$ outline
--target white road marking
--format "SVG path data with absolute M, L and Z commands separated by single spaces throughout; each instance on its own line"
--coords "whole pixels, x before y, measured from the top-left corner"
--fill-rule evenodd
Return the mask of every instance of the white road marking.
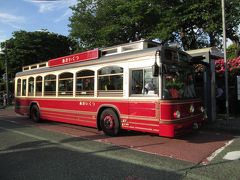
M 214 152 L 211 154 L 212 155 L 208 157 L 207 160 L 209 162 L 212 160 L 221 152 L 228 146 L 233 143 L 234 140 L 231 140 L 227 142 L 227 144 L 226 142 L 224 146 L 218 149 Z
M 223 159 L 228 160 L 239 160 L 240 158 L 240 151 L 231 151 L 233 152 L 228 152 L 223 158 Z

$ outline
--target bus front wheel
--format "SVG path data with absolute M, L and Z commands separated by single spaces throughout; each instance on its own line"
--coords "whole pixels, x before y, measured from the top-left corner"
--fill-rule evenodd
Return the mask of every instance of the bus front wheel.
M 37 105 L 33 105 L 31 108 L 30 113 L 30 119 L 34 122 L 40 122 L 40 114 L 39 109 Z
M 101 113 L 100 120 L 100 124 L 103 131 L 106 135 L 112 136 L 116 136 L 119 132 L 120 128 L 119 119 L 117 115 L 113 109 L 109 108 L 107 109 L 106 109 Z

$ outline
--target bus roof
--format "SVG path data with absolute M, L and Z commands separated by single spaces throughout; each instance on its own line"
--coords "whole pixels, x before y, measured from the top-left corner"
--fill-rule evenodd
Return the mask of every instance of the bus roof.
M 52 59 L 47 62 L 31 65 L 23 67 L 23 71 L 16 74 L 16 77 L 22 76 L 42 73 L 60 70 L 75 68 L 79 67 L 95 65 L 100 64 L 120 61 L 124 61 L 136 58 L 147 56 L 155 56 L 155 52 L 163 48 L 159 43 L 147 40 L 142 40 L 110 47 L 101 49 L 102 50 L 96 49 L 66 56 Z M 169 49 L 177 49 L 170 47 L 163 47 Z
M 139 49 L 134 51 L 130 51 L 123 53 L 118 53 L 110 55 L 104 55 L 96 59 L 85 61 L 81 61 L 64 65 L 58 66 L 47 66 L 40 68 L 28 68 L 30 69 L 22 72 L 20 72 L 16 73 L 16 77 L 28 75 L 41 73 L 55 71 L 59 70 L 68 69 L 85 66 L 100 64 L 105 63 L 114 62 L 131 59 L 135 58 L 142 57 L 149 55 L 150 56 L 154 56 L 156 51 L 157 50 L 161 50 L 162 47 L 161 46 L 157 46 L 159 47 L 155 47 L 146 49 Z

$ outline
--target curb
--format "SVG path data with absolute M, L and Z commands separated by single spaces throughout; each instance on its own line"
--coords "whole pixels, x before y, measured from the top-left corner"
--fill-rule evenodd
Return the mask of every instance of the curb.
M 219 132 L 223 133 L 222 132 L 231 134 L 236 135 L 240 135 L 240 119 L 239 121 L 237 120 L 226 122 L 224 119 L 224 122 L 221 118 L 221 120 L 217 120 L 214 122 L 207 123 L 203 128 L 205 130 L 209 130 Z

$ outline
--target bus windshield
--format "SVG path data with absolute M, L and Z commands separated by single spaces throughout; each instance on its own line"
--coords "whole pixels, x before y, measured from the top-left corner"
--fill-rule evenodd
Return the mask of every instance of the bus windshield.
M 162 99 L 181 99 L 192 98 L 196 98 L 196 90 L 195 92 L 193 73 L 190 68 L 173 65 L 169 65 L 163 64 L 163 71 L 162 80 L 163 84 L 162 93 Z

